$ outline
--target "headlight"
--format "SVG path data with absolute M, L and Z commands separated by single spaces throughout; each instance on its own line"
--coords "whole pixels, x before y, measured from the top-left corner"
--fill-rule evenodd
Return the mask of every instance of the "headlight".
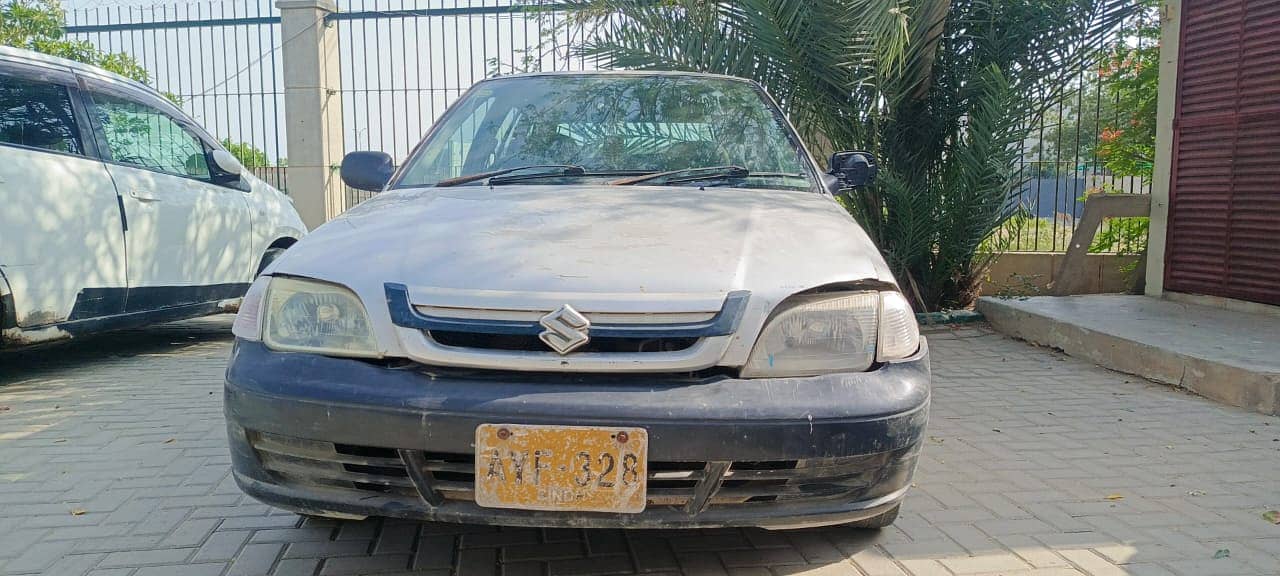
M 252 341 L 261 341 L 261 309 L 262 301 L 271 278 L 267 276 L 260 276 L 252 284 L 243 298 L 232 328 L 232 334 L 239 338 Z
M 919 349 L 920 341 L 919 329 L 912 306 L 900 292 L 880 292 L 880 313 L 877 349 L 877 360 L 882 362 L 909 357 Z
M 268 287 L 263 308 L 263 341 L 272 350 L 306 352 L 336 356 L 359 357 L 379 357 L 368 317 L 361 302 L 350 290 L 333 284 L 283 277 L 273 277 Z
M 875 362 L 905 357 L 915 352 L 919 343 L 918 329 L 909 304 L 898 292 L 868 292 L 808 295 L 788 300 L 785 308 L 775 314 L 764 327 L 741 374 L 745 378 L 810 376 L 828 373 L 865 371 Z

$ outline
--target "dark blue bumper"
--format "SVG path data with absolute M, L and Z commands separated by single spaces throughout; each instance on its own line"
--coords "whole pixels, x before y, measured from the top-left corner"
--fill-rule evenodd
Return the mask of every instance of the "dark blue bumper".
M 237 479 L 247 492 L 267 502 L 301 511 L 416 517 L 455 521 L 506 524 L 580 526 L 648 526 L 797 525 L 858 520 L 892 508 L 908 487 L 926 423 L 930 396 L 927 345 L 912 359 L 884 365 L 872 372 L 783 379 L 686 378 L 669 375 L 555 375 L 463 370 L 436 371 L 417 365 L 396 366 L 305 354 L 271 352 L 258 342 L 237 341 L 226 373 L 225 406 Z M 784 478 L 782 496 L 760 496 L 764 492 L 741 489 L 737 504 L 689 506 L 654 504 L 637 515 L 567 514 L 479 508 L 462 493 L 416 499 L 400 480 L 378 479 L 397 454 L 470 455 L 476 425 L 494 423 L 636 426 L 649 430 L 649 461 L 667 463 L 737 462 L 788 468 L 771 477 Z M 316 482 L 297 467 L 309 461 L 289 456 L 285 467 L 278 456 L 265 457 L 253 442 L 262 438 L 300 439 L 305 454 L 348 450 L 351 454 L 336 456 L 340 472 Z M 820 479 L 812 475 L 817 469 L 842 471 L 838 477 Z M 720 501 L 734 500 L 728 487 Z

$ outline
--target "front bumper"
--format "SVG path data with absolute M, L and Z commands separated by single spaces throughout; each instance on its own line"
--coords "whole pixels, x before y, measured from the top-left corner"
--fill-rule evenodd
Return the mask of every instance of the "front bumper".
M 618 376 L 564 375 L 455 370 L 436 372 L 419 365 L 392 367 L 364 361 L 270 351 L 258 342 L 237 341 L 227 372 L 225 409 L 236 480 L 247 493 L 269 504 L 311 514 L 374 515 L 486 524 L 585 527 L 696 527 L 741 526 L 790 527 L 848 522 L 875 516 L 897 505 L 910 483 L 927 418 L 930 395 L 927 343 L 917 355 L 870 372 L 781 379 L 683 378 L 660 374 Z M 543 512 L 479 507 L 469 497 L 469 471 L 476 425 L 498 423 L 644 427 L 649 435 L 650 486 L 648 507 L 639 514 Z M 733 462 L 721 477 L 709 477 L 716 463 Z M 426 471 L 428 490 L 424 488 L 414 468 Z M 655 480 L 655 470 L 683 480 Z

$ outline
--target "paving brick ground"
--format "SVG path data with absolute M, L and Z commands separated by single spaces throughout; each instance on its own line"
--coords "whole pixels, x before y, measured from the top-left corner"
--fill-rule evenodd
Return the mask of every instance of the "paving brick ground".
M 270 509 L 239 493 L 230 476 L 221 415 L 220 380 L 228 348 L 228 316 L 113 335 L 37 352 L 0 356 L 0 574 L 100 575 L 359 574 L 589 574 L 1036 575 L 1280 575 L 1280 527 L 1262 520 L 1263 511 L 1280 508 L 1280 420 L 1221 406 L 977 329 L 932 334 L 936 375 L 932 422 L 916 485 L 896 526 L 877 532 L 835 528 L 776 533 L 754 530 L 653 531 L 511 530 L 387 520 L 356 522 L 314 521 Z

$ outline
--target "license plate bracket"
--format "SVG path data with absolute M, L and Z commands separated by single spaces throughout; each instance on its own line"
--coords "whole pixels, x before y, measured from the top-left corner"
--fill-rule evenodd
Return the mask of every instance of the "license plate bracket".
M 475 431 L 475 502 L 482 507 L 553 511 L 636 513 L 644 511 L 647 495 L 647 431 L 642 428 L 620 427 L 496 424 L 480 424 Z

